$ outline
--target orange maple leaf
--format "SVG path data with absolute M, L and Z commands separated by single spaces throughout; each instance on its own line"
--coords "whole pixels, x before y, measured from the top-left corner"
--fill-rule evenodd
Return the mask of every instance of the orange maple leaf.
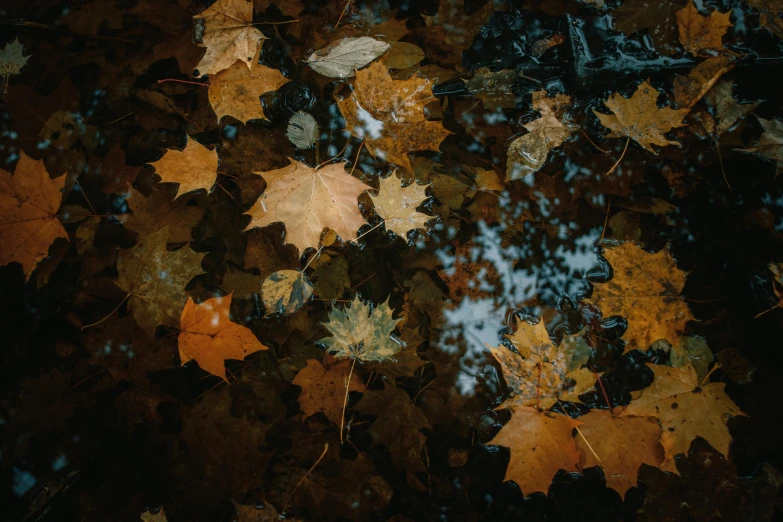
M 68 235 L 56 215 L 61 203 L 66 175 L 51 180 L 42 160 L 32 160 L 22 150 L 14 175 L 0 168 L 0 267 L 16 261 L 20 263 L 24 271 L 25 279 L 29 279 L 39 262 L 48 255 L 49 248 L 57 238 L 68 238 Z
M 252 353 L 269 348 L 259 341 L 250 329 L 231 321 L 229 316 L 232 294 L 222 297 L 211 298 L 197 305 L 193 300 L 189 298 L 181 315 L 178 342 L 180 356 L 182 365 L 194 359 L 202 369 L 227 381 L 225 369 L 225 360 L 230 359 L 242 360 Z
M 409 171 L 413 170 L 408 156 L 409 152 L 423 150 L 438 151 L 440 144 L 450 133 L 440 122 L 428 121 L 425 116 L 424 106 L 437 98 L 433 96 L 431 80 L 416 77 L 406 80 L 394 81 L 385 66 L 376 62 L 356 73 L 355 87 L 351 96 L 337 102 L 345 121 L 348 131 L 353 135 L 363 140 L 372 155 L 403 167 Z
M 264 110 L 259 98 L 264 94 L 278 89 L 290 80 L 284 77 L 281 72 L 275 69 L 259 64 L 254 60 L 247 68 L 243 63 L 237 62 L 228 69 L 217 74 L 211 78 L 208 93 L 210 102 L 219 122 L 226 115 L 231 116 L 244 123 L 252 119 L 260 119 L 267 120 Z
M 722 39 L 728 28 L 733 25 L 730 21 L 731 11 L 724 13 L 713 11 L 709 16 L 701 16 L 691 0 L 686 7 L 676 13 L 679 32 L 679 39 L 687 51 L 695 55 L 703 54 L 706 49 L 715 51 L 723 49 Z
M 185 194 L 202 188 L 210 192 L 217 178 L 218 158 L 217 151 L 209 149 L 187 136 L 186 146 L 182 151 L 168 150 L 160 160 L 150 163 L 156 168 L 156 172 L 161 178 L 162 182 L 178 183 L 179 187 L 175 198 Z

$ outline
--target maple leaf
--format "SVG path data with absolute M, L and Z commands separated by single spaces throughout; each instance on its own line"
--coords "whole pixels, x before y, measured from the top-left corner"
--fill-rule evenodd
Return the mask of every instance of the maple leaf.
M 697 437 L 701 437 L 724 456 L 728 456 L 731 439 L 727 424 L 728 416 L 739 416 L 744 414 L 725 393 L 725 383 L 699 383 L 695 369 L 690 365 L 680 368 L 651 364 L 646 364 L 654 373 L 655 377 L 650 387 L 632 393 L 632 399 L 628 406 L 621 412 L 620 416 L 631 416 L 656 417 L 662 428 L 661 442 L 665 451 L 666 460 L 660 467 L 666 471 L 677 472 L 673 457 L 679 454 L 687 454 L 691 443 Z
M 101 157 L 96 155 L 91 155 L 88 166 L 88 174 L 98 176 L 102 185 L 101 190 L 105 193 L 114 193 L 118 194 L 127 191 L 127 186 L 135 180 L 141 167 L 126 165 L 126 155 L 121 146 L 118 144 L 111 148 L 105 157 Z
M 614 19 L 614 27 L 618 30 L 629 36 L 641 30 L 647 30 L 658 51 L 668 55 L 673 53 L 676 49 L 677 28 L 676 19 L 676 11 L 682 6 L 681 2 L 670 0 L 661 0 L 653 3 L 647 0 L 627 0 L 611 12 Z
M 198 305 L 189 297 L 180 317 L 180 333 L 178 339 L 179 351 L 182 365 L 193 359 L 202 369 L 227 381 L 224 361 L 229 359 L 242 360 L 250 354 L 269 348 L 260 342 L 250 329 L 230 321 L 230 309 L 232 294 L 225 296 L 208 299 Z
M 730 81 L 720 81 L 705 96 L 705 100 L 715 108 L 716 118 L 717 125 L 710 132 L 716 136 L 719 136 L 729 130 L 746 115 L 754 110 L 760 103 L 749 103 L 739 104 L 734 98 L 732 94 L 733 86 Z
M 568 95 L 559 94 L 552 98 L 547 97 L 546 91 L 542 90 L 532 93 L 532 107 L 540 113 L 541 117 L 523 126 L 530 132 L 514 140 L 509 146 L 507 164 L 507 180 L 515 180 L 538 171 L 544 164 L 551 149 L 560 146 L 568 137 L 573 130 L 572 126 L 563 124 L 560 120 L 565 109 L 570 103 L 571 99 Z
M 338 358 L 347 357 L 363 362 L 377 362 L 390 359 L 404 347 L 390 337 L 400 319 L 392 319 L 393 312 L 387 303 L 383 303 L 372 309 L 370 305 L 362 301 L 357 294 L 354 300 L 342 309 L 333 306 L 329 314 L 329 322 L 322 325 L 333 335 L 320 340 L 328 352 Z
M 260 101 L 260 97 L 266 93 L 274 91 L 291 80 L 284 77 L 280 71 L 260 64 L 255 59 L 247 66 L 238 62 L 227 69 L 218 73 L 211 78 L 208 92 L 210 102 L 219 122 L 226 115 L 231 116 L 244 123 L 252 119 L 268 120 L 265 115 L 263 106 Z
M 134 248 L 121 250 L 117 263 L 118 278 L 116 284 L 128 293 L 128 307 L 139 325 L 150 337 L 154 337 L 155 328 L 160 324 L 176 328 L 180 326 L 180 314 L 186 299 L 184 288 L 194 276 L 202 272 L 201 262 L 205 254 L 194 252 L 187 246 L 175 251 L 167 251 L 166 246 L 169 231 L 164 228 L 141 239 Z
M 465 11 L 464 0 L 441 0 L 436 16 L 423 15 L 426 26 L 415 32 L 421 37 L 427 57 L 434 62 L 449 65 L 462 65 L 462 53 L 471 46 L 475 35 L 481 27 L 487 23 L 490 17 L 495 10 L 495 0 L 489 0 L 485 5 L 468 16 Z
M 708 16 L 701 16 L 691 0 L 686 7 L 676 13 L 680 41 L 687 51 L 695 55 L 703 54 L 703 51 L 711 50 L 715 51 L 723 49 L 722 39 L 727 29 L 733 25 L 730 21 L 731 12 L 721 13 L 716 10 Z
M 763 133 L 756 146 L 746 149 L 736 149 L 745 152 L 757 153 L 767 158 L 776 162 L 776 177 L 783 169 L 783 120 L 775 119 L 764 119 L 756 116 L 763 130 Z
M 578 395 L 584 393 L 595 384 L 596 377 L 588 368 L 582 368 L 591 354 L 584 343 L 564 342 L 562 349 L 558 349 L 551 340 L 542 319 L 534 325 L 523 321 L 518 324 L 518 328 L 508 339 L 519 353 L 512 352 L 504 346 L 488 347 L 494 358 L 500 363 L 503 375 L 509 388 L 515 394 L 499 407 L 508 408 L 516 406 L 535 406 L 541 409 L 548 409 L 559 400 L 579 402 Z
M 606 410 L 592 410 L 578 419 L 583 423 L 580 427 L 580 434 L 575 440 L 580 452 L 580 464 L 582 468 L 597 466 L 601 466 L 604 471 L 607 486 L 613 488 L 623 497 L 628 489 L 637 485 L 637 473 L 641 465 L 659 466 L 664 461 L 664 451 L 660 441 L 662 434 L 661 428 L 654 417 L 625 417 L 613 416 L 611 412 Z
M 366 223 L 359 210 L 357 197 L 363 192 L 372 189 L 345 171 L 343 164 L 330 164 L 318 170 L 290 158 L 291 165 L 272 171 L 254 173 L 263 177 L 268 185 L 264 193 L 247 213 L 252 218 L 246 230 L 256 227 L 264 227 L 276 222 L 283 222 L 286 226 L 286 242 L 295 245 L 301 252 L 310 247 L 317 248 L 324 228 L 332 229 L 345 241 L 356 241 L 357 230 Z
M 409 231 L 417 229 L 426 229 L 425 225 L 432 217 L 416 211 L 417 207 L 421 205 L 428 197 L 425 192 L 428 185 L 418 185 L 415 181 L 406 187 L 401 186 L 399 178 L 394 173 L 388 177 L 380 179 L 380 188 L 377 196 L 370 195 L 377 213 L 383 218 L 386 229 L 394 233 L 402 239 L 407 241 L 407 235 Z
M 677 268 L 676 263 L 667 248 L 656 253 L 648 253 L 634 243 L 628 242 L 613 248 L 606 248 L 603 255 L 612 267 L 613 275 L 609 282 L 596 284 L 589 302 L 600 308 L 604 317 L 620 315 L 626 318 L 628 327 L 623 337 L 626 341 L 625 353 L 635 349 L 645 351 L 656 340 L 665 339 L 676 348 L 686 324 L 694 318 L 680 293 L 685 284 L 686 274 Z
M 779 38 L 783 39 L 783 21 L 780 17 L 783 12 L 783 3 L 779 0 L 745 0 L 746 3 L 759 11 L 759 26 L 766 29 Z
M 347 98 L 338 101 L 338 105 L 345 120 L 348 131 L 353 135 L 363 140 L 367 148 L 373 156 L 401 166 L 408 171 L 413 170 L 407 153 L 414 151 L 423 150 L 438 151 L 440 143 L 450 134 L 440 122 L 428 121 L 425 116 L 424 106 L 436 99 L 432 92 L 432 84 L 430 80 L 414 77 L 408 80 L 394 81 L 385 66 L 374 62 L 367 68 L 357 72 L 353 94 Z
M 140 515 L 142 522 L 167 522 L 167 518 L 164 511 L 162 506 L 157 513 L 153 513 L 150 509 Z
M 156 168 L 156 172 L 161 178 L 161 182 L 168 183 L 178 183 L 179 187 L 175 197 L 200 189 L 210 192 L 217 178 L 218 158 L 217 151 L 209 149 L 187 136 L 185 148 L 181 151 L 169 149 L 160 160 L 150 163 Z
M 699 64 L 686 76 L 676 76 L 673 81 L 673 86 L 674 100 L 678 107 L 683 108 L 691 108 L 706 94 L 710 91 L 720 77 L 733 68 L 732 58 L 725 56 L 718 56 L 710 58 Z
M 10 76 L 19 74 L 21 70 L 26 64 L 31 56 L 23 56 L 23 45 L 19 42 L 18 37 L 13 41 L 9 43 L 0 50 L 0 76 L 4 76 L 7 80 Z
M 51 180 L 42 160 L 33 160 L 20 150 L 20 156 L 13 175 L 0 168 L 0 267 L 15 262 L 21 264 L 25 275 L 25 280 L 29 280 L 38 263 L 47 256 L 50 247 L 58 237 L 68 239 L 68 234 L 56 216 L 62 200 L 62 190 L 65 184 L 66 175 Z
M 261 291 L 266 312 L 266 316 L 276 313 L 283 315 L 288 315 L 298 310 L 308 301 L 312 294 L 313 287 L 306 275 L 302 272 L 294 270 L 281 270 L 270 275 L 264 280 Z
M 236 61 L 243 61 L 249 69 L 254 58 L 259 52 L 262 44 L 262 40 L 266 38 L 260 31 L 253 26 L 253 0 L 218 0 L 194 19 L 202 19 L 204 23 L 202 42 L 207 49 L 206 53 L 196 67 L 199 72 L 199 77 L 209 74 L 215 74 L 232 66 Z
M 618 93 L 613 94 L 604 103 L 614 114 L 608 115 L 593 111 L 603 125 L 613 131 L 607 136 L 611 138 L 624 137 L 633 139 L 648 151 L 655 153 L 651 145 L 665 146 L 670 144 L 679 145 L 677 141 L 670 141 L 663 135 L 673 128 L 684 126 L 683 119 L 690 109 L 673 109 L 669 107 L 658 108 L 656 101 L 659 95 L 658 91 L 647 80 L 638 86 L 631 98 L 625 98 Z
M 303 369 L 298 372 L 292 383 L 303 388 L 298 398 L 299 405 L 306 417 L 322 412 L 333 424 L 339 424 L 341 420 L 343 399 L 346 392 L 346 382 L 349 376 L 351 365 L 349 361 L 333 362 L 324 366 L 319 361 L 310 359 Z M 351 380 L 348 385 L 348 391 L 364 392 L 365 387 L 359 382 Z
M 132 213 L 121 217 L 120 220 L 126 228 L 137 233 L 140 239 L 163 228 L 168 228 L 168 236 L 167 241 L 171 243 L 184 243 L 192 240 L 192 230 L 200 221 L 204 213 L 204 209 L 196 206 L 188 206 L 185 200 L 176 200 L 176 187 L 169 185 L 162 185 L 152 191 L 148 198 L 128 184 L 126 188 L 125 200 Z
M 571 432 L 582 423 L 563 415 L 538 411 L 533 408 L 524 407 L 514 409 L 510 420 L 488 444 L 508 447 L 511 451 L 511 458 L 507 468 L 504 480 L 514 480 L 526 495 L 539 491 L 546 493 L 551 482 L 558 470 L 578 471 L 580 456 Z

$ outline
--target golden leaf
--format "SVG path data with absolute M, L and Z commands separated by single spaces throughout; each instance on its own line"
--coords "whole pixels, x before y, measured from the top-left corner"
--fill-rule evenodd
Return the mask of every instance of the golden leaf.
M 647 80 L 638 86 L 631 98 L 625 98 L 617 93 L 611 95 L 604 103 L 614 114 L 608 115 L 593 111 L 603 125 L 613 131 L 607 136 L 611 138 L 625 137 L 633 139 L 648 151 L 655 153 L 651 145 L 665 146 L 670 144 L 679 145 L 677 141 L 669 141 L 663 134 L 674 128 L 686 125 L 681 121 L 688 112 L 688 108 L 675 110 L 669 107 L 659 108 L 656 103 L 659 93 Z
M 284 77 L 280 71 L 258 64 L 255 60 L 247 66 L 238 62 L 211 78 L 208 93 L 211 104 L 219 122 L 226 115 L 231 116 L 244 123 L 252 119 L 260 119 L 267 120 L 263 107 L 259 98 L 264 94 L 278 89 L 290 80 Z
M 330 164 L 318 170 L 292 159 L 289 166 L 271 171 L 254 173 L 263 177 L 267 184 L 265 192 L 247 213 L 253 218 L 246 228 L 264 227 L 276 222 L 283 222 L 286 226 L 286 242 L 294 245 L 302 252 L 309 247 L 317 248 L 323 228 L 333 229 L 344 241 L 354 241 L 357 237 L 356 231 L 366 223 L 359 210 L 357 197 L 363 192 L 371 188 L 346 172 L 342 164 Z
M 425 229 L 425 225 L 432 217 L 416 211 L 417 207 L 421 205 L 428 197 L 425 192 L 428 185 L 418 185 L 415 181 L 407 187 L 401 187 L 400 180 L 396 175 L 392 174 L 386 178 L 381 178 L 378 196 L 370 196 L 374 204 L 376 212 L 383 218 L 386 229 L 394 233 L 402 239 L 407 241 L 407 233 L 412 230 L 419 229 Z
M 440 122 L 428 121 L 425 116 L 424 106 L 436 99 L 432 92 L 432 83 L 428 80 L 415 77 L 408 80 L 394 81 L 384 66 L 376 62 L 364 69 L 357 72 L 354 91 L 351 96 L 337 102 L 345 121 L 348 131 L 353 135 L 365 141 L 365 145 L 373 156 L 401 166 L 409 171 L 413 170 L 407 153 L 414 151 L 423 150 L 437 151 L 442 140 L 450 134 Z
M 217 151 L 209 149 L 188 137 L 185 148 L 181 151 L 173 150 L 168 150 L 160 160 L 152 163 L 163 183 L 178 183 L 179 187 L 175 198 L 196 190 L 203 189 L 210 192 L 217 178 L 218 158 Z
M 687 51 L 695 55 L 703 54 L 705 50 L 717 51 L 723 49 L 722 39 L 728 28 L 733 25 L 730 21 L 731 11 L 724 13 L 714 11 L 708 16 L 701 16 L 691 0 L 686 7 L 677 12 L 677 21 L 680 41 Z
M 300 386 L 302 390 L 298 398 L 299 405 L 306 418 L 321 411 L 333 423 L 339 425 L 341 420 L 343 402 L 346 391 L 346 382 L 350 373 L 351 361 L 345 361 L 337 362 L 326 367 L 316 360 L 308 360 L 306 366 L 300 370 L 293 380 L 293 384 Z M 365 389 L 363 383 L 353 378 L 348 385 L 348 390 L 361 392 Z
M 202 369 L 227 381 L 225 369 L 225 359 L 242 360 L 251 353 L 269 349 L 259 341 L 250 329 L 231 321 L 229 316 L 232 294 L 226 296 L 211 298 L 197 305 L 192 299 L 188 298 L 180 319 L 180 333 L 178 339 L 178 345 L 182 365 L 194 359 Z
M 32 160 L 22 150 L 13 175 L 0 168 L 0 267 L 15 262 L 21 263 L 25 276 L 28 281 L 39 262 L 48 255 L 49 249 L 57 238 L 68 238 L 68 234 L 56 216 L 62 200 L 62 190 L 66 180 L 66 175 L 51 180 L 42 160 Z
M 253 0 L 218 0 L 199 15 L 193 18 L 204 20 L 204 31 L 202 41 L 207 50 L 197 66 L 199 77 L 209 74 L 215 74 L 230 67 L 237 61 L 242 61 L 250 68 L 254 57 L 258 54 L 265 36 L 253 26 Z

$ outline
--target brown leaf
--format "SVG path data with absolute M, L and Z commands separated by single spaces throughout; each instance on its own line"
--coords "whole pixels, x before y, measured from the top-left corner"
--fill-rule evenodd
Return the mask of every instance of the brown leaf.
M 139 240 L 163 228 L 168 228 L 167 242 L 174 243 L 183 243 L 192 241 L 192 230 L 200 221 L 204 212 L 204 208 L 187 205 L 185 200 L 176 200 L 177 189 L 171 185 L 161 185 L 154 189 L 147 198 L 128 184 L 125 200 L 132 213 L 119 218 L 125 227 L 137 233 Z
M 324 228 L 332 229 L 345 241 L 356 241 L 357 230 L 366 223 L 359 210 L 357 197 L 363 192 L 371 188 L 346 172 L 342 164 L 331 164 L 317 170 L 292 159 L 289 166 L 272 171 L 255 173 L 266 179 L 267 187 L 264 193 L 247 213 L 253 218 L 245 230 L 257 227 L 264 227 L 276 222 L 286 223 L 286 242 L 295 245 L 301 252 L 310 247 L 317 248 Z
M 746 152 L 754 152 L 776 162 L 776 177 L 783 169 L 783 120 L 775 119 L 765 119 L 758 117 L 757 118 L 764 132 L 760 138 L 756 146 L 746 149 L 737 149 Z
M 367 68 L 357 72 L 354 90 L 350 97 L 338 101 L 339 108 L 346 121 L 346 127 L 351 134 L 364 141 L 369 152 L 374 156 L 391 163 L 399 165 L 409 171 L 413 170 L 407 153 L 414 151 L 423 150 L 438 151 L 441 141 L 450 134 L 440 122 L 428 121 L 425 116 L 424 106 L 436 99 L 432 92 L 432 82 L 415 77 L 408 80 L 393 81 L 386 67 L 378 63 L 373 63 Z
M 227 381 L 224 363 L 227 359 L 242 360 L 250 354 L 269 348 L 260 342 L 250 329 L 231 321 L 229 316 L 232 294 L 226 296 L 211 298 L 197 305 L 192 299 L 188 298 L 180 319 L 180 333 L 178 339 L 179 351 L 182 365 L 194 359 L 203 370 Z
M 426 194 L 427 185 L 422 186 L 414 182 L 406 187 L 402 187 L 398 178 L 393 172 L 391 176 L 380 179 L 380 188 L 377 196 L 370 195 L 377 213 L 383 218 L 386 229 L 406 241 L 408 232 L 412 230 L 421 229 L 426 230 L 425 224 L 433 218 L 415 210 L 428 198 Z
M 660 53 L 670 56 L 676 49 L 677 29 L 676 18 L 676 10 L 682 6 L 683 2 L 678 0 L 661 0 L 653 3 L 646 0 L 624 0 L 621 5 L 612 11 L 615 28 L 629 36 L 641 30 L 646 30 Z
M 705 100 L 715 108 L 717 126 L 715 126 L 714 135 L 719 136 L 728 131 L 749 113 L 754 110 L 760 103 L 745 103 L 741 104 L 736 101 L 732 94 L 733 87 L 731 81 L 720 81 L 705 95 Z
M 160 160 L 150 164 L 156 168 L 156 172 L 161 178 L 161 182 L 179 183 L 179 187 L 175 198 L 195 190 L 204 189 L 209 193 L 217 180 L 218 157 L 217 152 L 209 149 L 187 136 L 186 147 L 181 151 L 169 149 Z
M 262 44 L 262 40 L 266 38 L 258 29 L 253 26 L 253 0 L 218 0 L 194 19 L 202 19 L 204 23 L 204 31 L 202 41 L 208 50 L 197 66 L 199 77 L 209 74 L 215 74 L 230 67 L 237 61 L 243 61 L 249 69 L 254 57 L 259 53 Z
M 219 121 L 226 115 L 231 116 L 244 123 L 252 119 L 258 119 L 267 120 L 260 100 L 260 96 L 278 89 L 290 80 L 284 77 L 280 71 L 260 64 L 254 61 L 247 65 L 237 62 L 227 69 L 211 77 L 208 93 L 210 102 Z
M 606 248 L 603 255 L 612 267 L 613 275 L 609 282 L 596 284 L 590 302 L 600 308 L 604 317 L 619 315 L 626 318 L 628 327 L 623 337 L 626 341 L 625 352 L 637 349 L 645 352 L 655 340 L 665 339 L 676 348 L 686 324 L 694 318 L 680 293 L 685 284 L 686 274 L 678 268 L 667 248 L 654 254 L 646 252 L 633 243 L 626 243 L 613 248 Z
M 618 93 L 613 94 L 604 103 L 614 114 L 608 115 L 593 111 L 603 125 L 613 131 L 607 136 L 611 138 L 625 137 L 633 139 L 648 151 L 655 153 L 651 145 L 665 146 L 670 144 L 679 145 L 677 141 L 670 141 L 663 135 L 673 128 L 685 125 L 682 120 L 690 109 L 680 109 L 676 110 L 669 107 L 658 108 L 657 104 L 658 92 L 647 80 L 638 86 L 631 98 L 624 98 Z
M 434 16 L 423 15 L 427 27 L 416 30 L 416 34 L 421 38 L 427 58 L 436 63 L 462 66 L 462 53 L 471 46 L 475 35 L 481 27 L 487 23 L 490 17 L 495 10 L 495 0 L 488 0 L 485 5 L 469 15 L 465 11 L 464 0 L 442 0 L 439 4 L 438 13 Z
M 513 410 L 511 419 L 488 444 L 505 446 L 511 449 L 511 457 L 504 480 L 514 480 L 526 495 L 536 492 L 547 492 L 550 484 L 558 470 L 578 471 L 580 456 L 571 431 L 582 423 L 561 414 L 539 412 L 533 408 L 522 407 Z
M 343 402 L 347 386 L 349 391 L 363 392 L 365 388 L 360 379 L 354 376 L 347 385 L 352 361 L 337 362 L 325 367 L 317 360 L 308 360 L 306 365 L 296 376 L 293 380 L 293 384 L 300 386 L 302 390 L 298 398 L 299 405 L 306 418 L 321 411 L 334 425 L 339 425 L 341 420 Z
M 677 12 L 677 22 L 680 41 L 687 51 L 695 55 L 704 54 L 703 51 L 716 51 L 723 50 L 722 38 L 729 27 L 733 25 L 730 21 L 731 11 L 724 13 L 714 11 L 708 16 L 701 16 L 691 0 L 686 7 Z
M 709 91 L 710 91 L 720 77 L 734 67 L 731 58 L 726 56 L 718 56 L 710 58 L 699 64 L 686 76 L 676 76 L 673 81 L 674 101 L 679 108 L 691 108 Z
M 47 256 L 50 247 L 58 237 L 68 239 L 68 234 L 56 216 L 61 204 L 66 175 L 51 180 L 42 160 L 32 160 L 22 150 L 13 175 L 0 168 L 0 267 L 15 262 L 22 265 L 26 280 L 29 280 L 38 263 Z

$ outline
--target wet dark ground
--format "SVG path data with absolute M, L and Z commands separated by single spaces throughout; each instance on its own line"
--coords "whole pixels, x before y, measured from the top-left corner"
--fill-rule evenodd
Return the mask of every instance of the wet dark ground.
M 413 154 L 442 164 L 446 174 L 464 182 L 464 165 L 505 173 L 506 145 L 533 118 L 529 93 L 542 88 L 572 96 L 571 117 L 580 127 L 538 174 L 507 183 L 499 195 L 479 191 L 448 203 L 435 197 L 425 210 L 439 219 L 407 245 L 377 229 L 357 244 L 337 244 L 323 252 L 346 261 L 349 285 L 340 296 L 388 303 L 422 338 L 416 349 L 425 364 L 411 375 L 357 368 L 357 376 L 379 391 L 396 384 L 426 417 L 422 472 L 404 472 L 388 445 L 373 444 L 372 429 L 411 423 L 404 410 L 368 415 L 354 409 L 360 394 L 349 400 L 350 444 L 340 446 L 336 427 L 320 416 L 302 419 L 292 378 L 308 359 L 322 359 L 321 337 L 331 300 L 315 299 L 292 317 L 264 316 L 253 288 L 235 294 L 232 315 L 272 349 L 229 364 L 229 385 L 191 363 L 180 368 L 175 330 L 159 327 L 154 343 L 139 341 L 132 325 L 116 326 L 128 313 L 114 281 L 116 250 L 134 246 L 136 235 L 122 224 L 129 207 L 120 192 L 104 191 L 105 172 L 139 169 L 133 187 L 147 196 L 158 186 L 152 163 L 169 148 L 182 148 L 187 135 L 220 152 L 219 188 L 186 200 L 200 214 L 189 237 L 191 249 L 205 254 L 204 272 L 186 287 L 196 300 L 226 294 L 227 273 L 243 269 L 259 282 L 274 270 L 301 268 L 312 255 L 283 244 L 282 224 L 244 234 L 246 211 L 262 188 L 249 173 L 283 167 L 290 156 L 311 165 L 342 152 L 371 186 L 391 168 L 348 139 L 334 97 L 349 92 L 345 82 L 330 82 L 299 62 L 332 38 L 285 25 L 258 25 L 265 35 L 260 61 L 292 80 L 263 99 L 269 121 L 216 120 L 203 87 L 160 79 L 192 80 L 180 67 L 194 50 L 191 19 L 210 2 L 110 0 L 72 3 L 11 0 L 0 5 L 1 47 L 18 37 L 30 59 L 20 75 L 11 77 L 1 102 L 0 164 L 11 172 L 20 150 L 45 162 L 50 173 L 68 171 L 64 204 L 91 208 L 101 219 L 92 248 L 80 254 L 74 241 L 58 241 L 27 284 L 19 264 L 0 267 L 2 350 L 0 369 L 0 499 L 8 520 L 138 520 L 142 512 L 163 506 L 169 520 L 235 520 L 234 502 L 282 510 L 293 488 L 330 443 L 328 459 L 313 471 L 318 493 L 299 494 L 285 507 L 291 519 L 335 520 L 782 520 L 777 491 L 782 464 L 783 309 L 753 317 L 777 303 L 767 266 L 783 260 L 783 186 L 773 161 L 743 151 L 763 132 L 753 114 L 721 139 L 724 178 L 714 143 L 683 128 L 671 133 L 683 146 L 664 147 L 655 156 L 632 143 L 615 174 L 605 175 L 621 154 L 625 140 L 602 138 L 606 131 L 592 114 L 613 91 L 629 96 L 643 79 L 669 95 L 675 74 L 687 74 L 700 60 L 676 51 L 662 57 L 645 31 L 629 37 L 608 28 L 610 16 L 575 1 L 511 2 L 482 24 L 458 64 L 423 61 L 453 71 L 452 78 L 435 83 L 444 126 L 452 132 L 439 151 Z M 644 361 L 667 362 L 668 354 L 654 350 L 623 354 L 623 318 L 601 319 L 583 300 L 611 272 L 600 256 L 599 240 L 627 240 L 626 222 L 647 251 L 669 248 L 688 277 L 683 293 L 695 318 L 688 333 L 704 337 L 713 353 L 738 354 L 755 372 L 747 382 L 719 369 L 713 376 L 748 416 L 729 421 L 733 442 L 728 460 L 699 439 L 678 462 L 679 477 L 646 466 L 625 499 L 606 487 L 600 469 L 556 476 L 548 494 L 524 495 L 513 482 L 503 482 L 510 450 L 486 445 L 508 420 L 508 412 L 494 410 L 508 393 L 483 343 L 497 344 L 511 317 L 543 316 L 554 336 L 588 327 L 597 340 L 592 360 L 615 406 L 652 381 Z M 727 76 L 741 102 L 762 102 L 753 113 L 765 119 L 781 117 L 781 41 L 758 26 L 758 15 L 743 2 L 704 2 L 734 16 L 725 44 L 742 58 Z M 512 86 L 517 108 L 490 110 L 459 79 L 482 67 L 518 70 L 539 83 L 519 78 Z M 402 39 L 425 48 L 426 16 L 437 13 L 437 2 L 368 4 L 378 23 L 401 19 L 409 31 Z M 289 118 L 300 109 L 312 113 L 324 132 L 316 152 L 295 150 L 284 135 Z M 305 3 L 298 17 L 303 27 L 333 27 L 343 5 Z M 448 284 L 458 252 L 483 260 L 473 285 L 465 274 Z M 580 405 L 557 405 L 573 416 L 606 405 L 603 397 L 591 392 Z M 257 22 L 290 21 L 277 6 L 256 1 Z M 556 33 L 566 36 L 564 43 L 533 59 L 530 44 Z M 42 138 L 41 125 L 59 110 L 73 115 L 68 125 Z M 120 307 L 110 326 L 80 331 Z M 100 353 L 120 332 L 125 350 Z M 672 170 L 686 175 L 676 188 L 664 175 Z M 139 15 L 143 4 L 155 4 L 160 16 Z M 169 100 L 150 104 L 149 90 Z M 248 264 L 251 242 L 262 249 Z M 364 212 L 371 225 L 378 223 L 368 204 Z M 465 2 L 469 14 L 483 2 Z M 64 224 L 73 238 L 78 223 Z

